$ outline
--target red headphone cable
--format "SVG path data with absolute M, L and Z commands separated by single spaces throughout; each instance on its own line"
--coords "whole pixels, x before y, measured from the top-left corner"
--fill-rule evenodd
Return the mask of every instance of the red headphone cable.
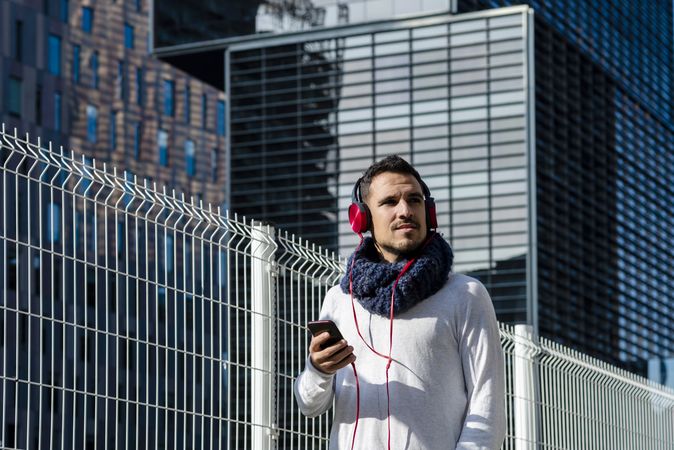
M 352 276 L 356 258 L 352 259 L 349 275 L 349 290 L 352 306 L 354 320 L 357 332 L 362 342 L 375 354 L 387 360 L 386 371 L 387 405 L 387 449 L 391 449 L 390 399 L 389 378 L 389 371 L 392 361 L 393 330 L 394 308 L 395 290 L 400 279 L 412 265 L 416 261 L 416 257 L 409 260 L 405 265 L 394 281 L 391 298 L 390 309 L 389 344 L 389 352 L 388 356 L 376 351 L 362 336 L 358 323 L 352 289 L 353 281 Z M 360 390 L 357 372 L 354 361 L 352 366 L 356 383 L 357 398 L 356 399 L 356 416 L 351 449 L 354 450 L 356 433 L 359 419 L 360 409 Z M 358 252 L 364 241 L 362 233 L 358 233 L 360 241 L 354 254 Z M 430 235 L 424 244 L 423 248 L 429 243 L 432 235 Z

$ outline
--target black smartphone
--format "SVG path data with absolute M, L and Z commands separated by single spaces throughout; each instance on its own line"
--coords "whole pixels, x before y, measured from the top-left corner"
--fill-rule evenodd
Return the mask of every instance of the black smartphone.
M 331 346 L 344 338 L 336 325 L 332 320 L 319 320 L 317 321 L 311 321 L 308 323 L 308 327 L 314 337 L 323 332 L 329 332 L 330 338 L 321 348 L 326 348 Z

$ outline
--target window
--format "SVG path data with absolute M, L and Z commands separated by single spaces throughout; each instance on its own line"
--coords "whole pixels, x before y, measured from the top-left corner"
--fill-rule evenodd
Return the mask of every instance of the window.
M 124 28 L 124 37 L 125 47 L 131 49 L 135 48 L 134 47 L 134 30 L 133 26 L 132 26 L 127 23 L 125 23 Z
M 48 204 L 47 211 L 47 240 L 51 243 L 55 243 L 59 242 L 60 238 L 61 206 L 56 203 L 52 202 Z
M 82 29 L 84 32 L 91 33 L 93 26 L 93 15 L 94 13 L 92 7 L 82 6 Z
M 144 75 L 142 68 L 136 68 L 136 95 L 137 93 L 136 100 L 137 104 L 141 106 L 143 105 Z
M 73 54 L 72 73 L 74 83 L 79 83 L 80 77 L 80 59 L 81 49 L 80 45 L 74 44 L 73 47 Z
M 142 0 L 135 0 L 136 11 L 139 12 L 143 11 L 142 10 Z
M 10 114 L 16 116 L 21 117 L 22 101 L 22 79 L 15 77 L 10 77 L 9 82 L 8 105 Z
M 15 23 L 14 48 L 13 46 L 14 54 L 14 59 L 20 63 L 23 59 L 23 21 L 17 20 Z
M 187 140 L 185 143 L 185 156 L 186 172 L 188 176 L 194 176 L 195 172 L 195 153 L 194 144 L 192 140 Z
M 111 150 L 115 150 L 117 145 L 116 140 L 116 119 L 117 119 L 115 110 L 110 113 L 110 144 Z
M 60 0 L 60 18 L 63 23 L 68 23 L 69 15 L 69 0 Z
M 172 80 L 164 80 L 163 86 L 164 96 L 164 114 L 168 116 L 173 116 L 175 108 L 174 107 L 174 103 L 175 85 Z
M 123 60 L 119 60 L 118 63 L 117 79 L 118 97 L 123 100 L 126 96 L 125 77 L 125 68 Z
M 207 100 L 207 96 L 206 94 L 202 94 L 201 114 L 202 128 L 202 129 L 206 129 L 207 127 L 207 111 L 208 113 L 207 107 L 208 105 Z
M 35 103 L 35 119 L 36 125 L 41 126 L 42 124 L 42 103 L 43 89 L 41 84 L 36 84 Z
M 95 143 L 97 139 L 97 108 L 91 105 L 87 105 L 86 113 L 87 117 L 87 140 L 90 142 Z
M 159 130 L 158 135 L 159 164 L 163 166 L 168 166 L 168 136 L 167 132 L 163 130 Z
M 54 92 L 54 130 L 61 131 L 62 123 L 61 117 L 62 107 L 62 97 L 60 92 Z
M 211 178 L 212 182 L 217 182 L 218 172 L 218 149 L 214 147 L 211 151 Z
M 90 66 L 92 74 L 92 84 L 93 88 L 98 89 L 99 85 L 99 76 L 98 72 L 99 62 L 99 56 L 98 51 L 94 51 L 91 55 L 90 62 Z
M 140 159 L 140 151 L 142 131 L 140 122 L 137 122 L 134 126 L 134 157 L 137 161 L 138 160 Z
M 61 38 L 56 35 L 50 34 L 48 38 L 48 71 L 53 75 L 59 76 L 61 73 Z
M 217 135 L 221 136 L 225 136 L 225 105 L 223 100 L 217 100 L 217 120 L 216 127 Z
M 184 117 L 185 123 L 189 124 L 190 122 L 191 117 L 190 112 L 190 98 L 191 94 L 190 89 L 189 82 L 186 82 L 185 86 L 184 99 Z

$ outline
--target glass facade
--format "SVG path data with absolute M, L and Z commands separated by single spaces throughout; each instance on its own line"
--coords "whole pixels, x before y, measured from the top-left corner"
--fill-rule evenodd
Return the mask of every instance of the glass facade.
M 538 261 L 538 321 L 541 335 L 674 387 L 674 371 L 668 369 L 674 353 L 674 310 L 671 305 L 674 277 L 670 262 L 674 257 L 674 148 L 674 127 L 672 123 L 672 96 L 674 84 L 672 2 L 660 1 L 647 2 L 611 1 L 590 2 L 567 0 L 555 3 L 533 0 L 527 2 L 535 9 L 537 211 Z M 459 10 L 463 12 L 521 2 L 458 0 Z
M 352 28 L 341 37 L 317 40 L 309 33 L 287 43 L 261 38 L 240 51 L 235 44 L 229 51 L 230 77 L 231 207 L 236 212 L 269 221 L 319 244 L 348 255 L 358 242 L 345 219 L 353 184 L 371 162 L 396 152 L 416 165 L 436 200 L 440 232 L 454 245 L 456 270 L 477 276 L 489 287 L 501 320 L 527 321 L 527 276 L 529 252 L 529 141 L 527 122 L 527 14 L 521 11 L 478 20 L 447 16 L 416 21 L 413 25 L 403 22 L 376 30 Z

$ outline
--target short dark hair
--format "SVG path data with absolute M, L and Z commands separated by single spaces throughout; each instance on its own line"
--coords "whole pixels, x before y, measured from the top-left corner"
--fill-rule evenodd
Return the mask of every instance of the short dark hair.
M 412 174 L 423 187 L 423 182 L 419 174 L 416 169 L 404 159 L 397 155 L 389 155 L 383 159 L 370 165 L 361 178 L 359 187 L 362 201 L 365 201 L 369 193 L 369 188 L 373 178 L 378 175 L 385 172 L 390 172 L 402 174 Z

